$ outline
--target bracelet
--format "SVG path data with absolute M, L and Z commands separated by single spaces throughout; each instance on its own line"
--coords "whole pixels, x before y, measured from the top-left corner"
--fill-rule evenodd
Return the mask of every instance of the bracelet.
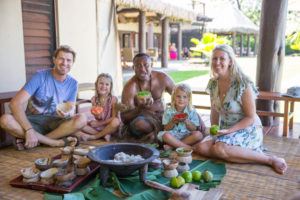
M 30 130 L 34 128 L 31 127 L 27 129 L 26 128 L 25 133 L 26 133 Z

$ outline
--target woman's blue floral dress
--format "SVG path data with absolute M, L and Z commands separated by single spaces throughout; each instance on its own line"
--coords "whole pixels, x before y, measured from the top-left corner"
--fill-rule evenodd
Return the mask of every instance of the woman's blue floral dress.
M 221 129 L 227 129 L 237 123 L 244 118 L 244 115 L 242 107 L 242 96 L 246 88 L 249 87 L 251 88 L 255 97 L 257 96 L 258 92 L 253 83 L 249 81 L 248 83 L 240 83 L 236 80 L 232 80 L 230 88 L 225 97 L 222 104 L 219 97 L 218 80 L 214 79 L 210 79 L 206 89 L 210 96 L 212 104 L 212 107 L 216 109 L 219 113 L 219 124 Z M 251 149 L 257 151 L 261 152 L 262 150 L 263 135 L 261 122 L 258 116 L 256 114 L 256 118 L 255 123 L 245 129 L 241 129 L 235 132 L 226 135 L 218 136 L 214 142 L 221 142 L 225 143 L 229 145 L 239 146 Z

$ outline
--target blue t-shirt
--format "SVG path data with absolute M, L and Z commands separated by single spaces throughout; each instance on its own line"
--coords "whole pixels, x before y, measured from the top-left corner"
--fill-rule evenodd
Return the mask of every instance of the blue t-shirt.
M 61 103 L 66 102 L 75 102 L 78 88 L 78 84 L 76 80 L 67 74 L 66 79 L 62 82 L 56 80 L 51 73 L 52 69 L 47 69 L 49 70 L 44 70 L 36 73 L 29 82 L 26 83 L 23 89 L 28 92 L 31 96 L 30 100 L 29 100 L 26 113 L 29 114 L 39 114 L 52 115 L 56 115 L 56 106 Z

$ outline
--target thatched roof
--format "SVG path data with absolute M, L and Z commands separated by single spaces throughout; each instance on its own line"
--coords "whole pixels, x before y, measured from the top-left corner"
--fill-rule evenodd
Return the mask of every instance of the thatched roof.
M 177 6 L 179 5 L 172 4 L 170 0 L 116 0 L 116 4 L 120 6 L 122 6 L 126 8 L 134 8 L 142 10 L 147 11 L 158 13 L 162 15 L 163 16 L 169 17 L 176 20 L 191 21 L 195 21 L 197 16 L 197 13 L 196 13 L 192 10 L 182 7 Z
M 209 9 L 209 11 L 208 16 L 213 18 L 212 22 L 208 23 L 206 28 L 207 32 L 222 33 L 239 33 L 254 34 L 258 34 L 258 30 L 259 30 L 258 26 L 256 25 L 246 16 L 238 9 L 229 4 L 223 4 L 225 5 L 220 5 L 217 7 L 215 6 Z

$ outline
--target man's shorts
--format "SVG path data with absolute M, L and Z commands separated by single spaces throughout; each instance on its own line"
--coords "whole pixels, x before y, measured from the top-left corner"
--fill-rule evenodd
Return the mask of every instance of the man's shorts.
M 60 125 L 64 122 L 65 122 L 70 119 L 67 119 L 56 116 L 44 115 L 38 114 L 40 115 L 27 115 L 27 117 L 31 124 L 34 130 L 44 135 L 45 135 L 57 128 Z

